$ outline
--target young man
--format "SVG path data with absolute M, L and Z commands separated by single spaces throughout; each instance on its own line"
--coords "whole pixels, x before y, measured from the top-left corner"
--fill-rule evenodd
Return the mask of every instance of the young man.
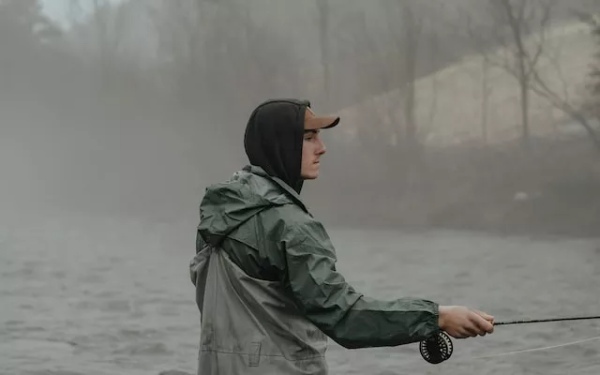
M 336 253 L 327 233 L 321 223 L 312 216 L 300 197 L 303 181 L 318 178 L 321 157 L 327 152 L 320 136 L 320 130 L 335 127 L 341 120 L 337 117 L 319 117 L 310 109 L 310 102 L 292 99 L 278 99 L 262 103 L 250 115 L 245 134 L 245 149 L 250 163 L 226 182 L 210 186 L 201 202 L 196 255 L 190 264 L 191 278 L 196 287 L 196 299 L 201 318 L 201 335 L 198 374 L 328 374 L 328 367 L 325 358 L 328 337 L 346 348 L 394 346 L 417 342 L 442 330 L 456 338 L 482 336 L 493 331 L 493 317 L 484 313 L 457 306 L 440 306 L 432 301 L 409 298 L 386 301 L 372 299 L 355 290 L 336 269 Z

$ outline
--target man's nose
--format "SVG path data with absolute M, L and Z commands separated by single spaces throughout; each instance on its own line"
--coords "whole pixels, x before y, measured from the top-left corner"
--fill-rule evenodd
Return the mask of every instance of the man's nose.
M 318 141 L 317 155 L 322 155 L 326 153 L 326 147 L 324 143 L 320 138 Z

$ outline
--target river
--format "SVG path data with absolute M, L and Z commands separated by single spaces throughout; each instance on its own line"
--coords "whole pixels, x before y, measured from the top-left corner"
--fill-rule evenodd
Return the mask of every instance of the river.
M 187 268 L 189 260 L 194 253 L 195 223 L 160 225 L 122 219 L 79 217 L 32 221 L 28 219 L 0 222 L 0 374 L 55 375 L 145 375 L 177 370 L 195 374 L 199 335 L 199 317 Z M 339 257 L 338 268 L 357 289 L 373 297 L 388 299 L 405 296 L 423 297 L 445 304 L 465 304 L 492 313 L 498 320 L 594 314 L 600 314 L 600 239 L 578 239 L 554 237 L 505 237 L 487 234 L 451 231 L 411 231 L 332 229 L 330 233 Z M 433 366 L 421 358 L 416 344 L 401 347 L 346 350 L 332 342 L 327 353 L 331 374 L 545 374 L 600 374 L 600 339 L 552 349 L 503 355 L 508 352 L 557 345 L 600 336 L 600 320 L 497 327 L 494 334 L 481 338 L 454 341 L 454 353 L 448 362 Z

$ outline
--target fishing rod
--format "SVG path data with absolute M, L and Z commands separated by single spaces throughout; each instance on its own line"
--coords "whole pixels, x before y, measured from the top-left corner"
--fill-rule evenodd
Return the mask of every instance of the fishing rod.
M 596 320 L 600 319 L 600 316 L 578 316 L 576 317 L 550 318 L 551 319 L 539 319 L 519 320 L 507 321 L 494 323 L 494 326 L 507 325 L 527 324 L 536 323 L 554 322 L 565 321 L 588 320 Z
M 449 359 L 453 352 L 453 343 L 449 336 L 445 332 L 441 331 L 426 339 L 421 341 L 419 345 L 421 356 L 428 362 L 434 364 L 439 364 Z M 541 319 L 530 319 L 520 320 L 502 321 L 494 323 L 494 326 L 501 326 L 552 322 L 586 320 L 600 320 L 600 316 L 575 316 L 573 317 L 568 317 Z

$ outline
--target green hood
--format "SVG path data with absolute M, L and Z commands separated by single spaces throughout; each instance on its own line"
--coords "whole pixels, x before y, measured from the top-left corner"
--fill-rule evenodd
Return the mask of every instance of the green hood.
M 267 175 L 265 171 L 259 167 L 253 166 L 246 166 L 240 171 L 235 173 L 229 181 L 208 186 L 200 206 L 200 222 L 198 230 L 203 240 L 214 246 L 218 244 L 230 233 L 236 229 L 246 221 L 262 211 L 271 207 L 297 203 L 306 212 L 306 207 L 293 189 L 277 178 Z

